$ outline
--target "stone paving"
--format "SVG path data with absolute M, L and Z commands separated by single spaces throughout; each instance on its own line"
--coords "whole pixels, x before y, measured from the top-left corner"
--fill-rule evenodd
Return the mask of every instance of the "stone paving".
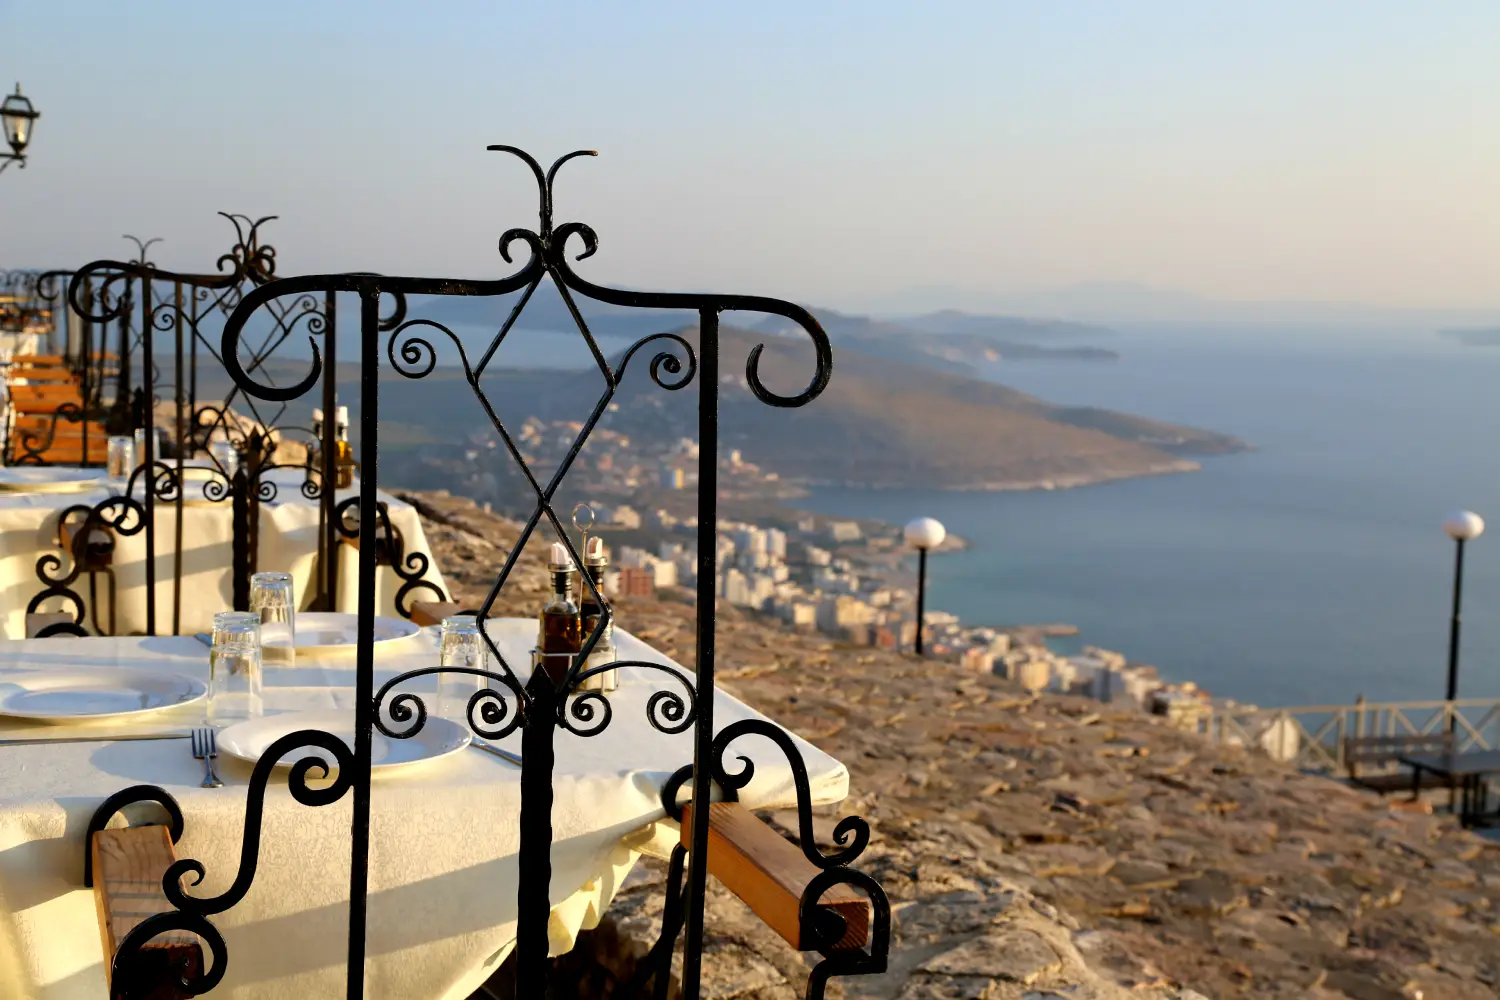
M 1469 834 L 1425 803 L 1388 800 L 1169 728 L 1161 719 L 1061 696 L 1029 697 L 997 677 L 964 673 L 960 667 L 796 634 L 728 609 L 720 614 L 720 684 L 849 765 L 852 795 L 819 825 L 826 832 L 844 812 L 866 816 L 875 834 L 859 866 L 884 884 L 896 914 L 890 970 L 882 976 L 841 981 L 850 998 L 1218 998 L 1235 996 L 1324 1000 L 1463 1000 L 1500 997 L 1500 846 Z M 799 997 L 808 965 L 722 888 L 710 899 L 706 998 Z M 460 601 L 478 604 L 516 534 L 516 525 L 443 494 L 415 494 L 429 520 L 429 540 Z M 661 899 L 659 866 L 643 865 L 596 931 L 566 960 L 584 995 L 607 996 L 654 939 Z M 686 664 L 692 664 L 694 609 L 682 602 L 618 602 L 619 624 Z M 538 559 L 524 558 L 493 614 L 531 614 L 546 583 Z M 791 833 L 788 813 L 769 818 Z

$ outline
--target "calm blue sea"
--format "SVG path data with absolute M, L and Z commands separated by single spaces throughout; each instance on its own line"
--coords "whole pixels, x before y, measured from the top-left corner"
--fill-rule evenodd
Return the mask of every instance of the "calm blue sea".
M 1440 531 L 1446 513 L 1464 507 L 1492 516 L 1492 532 L 1468 545 L 1461 695 L 1500 697 L 1500 349 L 1462 348 L 1426 333 L 1185 328 L 1167 331 L 1126 330 L 1116 343 L 1124 358 L 1113 364 L 1027 363 L 994 365 L 990 377 L 1052 401 L 1102 406 L 1236 434 L 1259 450 L 1205 461 L 1201 472 L 1055 492 L 993 494 L 823 489 L 806 503 L 817 510 L 901 521 L 920 514 L 934 516 L 974 543 L 971 550 L 931 561 L 931 604 L 977 623 L 1070 622 L 1083 629 L 1081 639 L 1156 665 L 1171 679 L 1194 679 L 1214 693 L 1270 705 L 1442 697 L 1445 671 L 1454 544 Z

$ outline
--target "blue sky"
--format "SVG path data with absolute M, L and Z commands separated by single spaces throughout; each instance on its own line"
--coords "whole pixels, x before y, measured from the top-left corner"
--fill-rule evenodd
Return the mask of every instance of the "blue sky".
M 569 165 L 558 187 L 558 217 L 591 222 L 603 244 L 585 273 L 618 284 L 759 291 L 849 307 L 898 302 L 902 290 L 933 285 L 997 299 L 1086 282 L 1130 283 L 1229 300 L 1343 301 L 1426 308 L 1500 306 L 1495 277 L 1500 246 L 1500 5 L 1377 3 L 773 3 L 739 4 L 37 3 L 0 4 L 0 77 L 20 79 L 42 113 L 29 168 L 0 176 L 0 265 L 67 265 L 128 250 L 121 233 L 163 237 L 158 263 L 201 269 L 229 243 L 218 209 L 282 216 L 272 230 L 284 273 L 339 269 L 489 275 L 506 270 L 493 248 L 501 230 L 534 221 L 534 194 L 524 170 L 483 146 L 510 141 L 547 158 L 577 147 L 599 148 L 601 158 Z

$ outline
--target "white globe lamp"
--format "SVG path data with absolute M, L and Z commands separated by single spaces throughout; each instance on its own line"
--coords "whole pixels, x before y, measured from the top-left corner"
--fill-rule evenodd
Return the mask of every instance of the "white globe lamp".
M 909 522 L 904 528 L 904 537 L 907 545 L 918 550 L 918 581 L 916 614 L 915 653 L 920 657 L 923 653 L 923 637 L 925 606 L 925 589 L 927 554 L 928 550 L 940 546 L 946 537 L 946 529 L 941 523 L 931 517 L 918 517 Z
M 919 517 L 912 520 L 905 526 L 904 535 L 907 545 L 918 550 L 934 548 L 942 544 L 946 536 L 946 528 L 938 521 L 930 517 Z

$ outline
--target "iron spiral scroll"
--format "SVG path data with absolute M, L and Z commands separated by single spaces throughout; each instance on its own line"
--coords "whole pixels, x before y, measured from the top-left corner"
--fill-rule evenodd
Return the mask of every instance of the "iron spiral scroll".
M 353 791 L 348 996 L 363 995 L 372 738 L 377 731 L 388 738 L 410 738 L 423 727 L 429 715 L 421 695 L 399 689 L 408 680 L 449 671 L 473 676 L 484 685 L 467 699 L 466 720 L 473 732 L 489 740 L 520 731 L 522 754 L 516 993 L 529 998 L 546 995 L 554 738 L 557 729 L 589 737 L 609 727 L 613 709 L 606 694 L 581 687 L 595 672 L 625 667 L 670 672 L 677 684 L 654 692 L 647 706 L 648 721 L 662 733 L 693 733 L 693 796 L 707 802 L 714 774 L 732 783 L 735 777 L 708 765 L 714 752 L 714 628 L 720 315 L 731 310 L 775 314 L 799 324 L 812 344 L 815 362 L 805 387 L 791 394 L 774 393 L 759 377 L 764 344 L 753 347 L 745 363 L 745 384 L 759 401 L 775 407 L 799 407 L 815 399 L 827 385 L 833 368 L 829 340 L 814 316 L 796 304 L 763 296 L 624 290 L 593 283 L 576 273 L 573 264 L 596 254 L 600 242 L 593 228 L 576 221 L 554 226 L 554 191 L 561 166 L 592 151 L 569 152 L 545 170 L 534 157 L 510 145 L 488 147 L 520 159 L 534 175 L 539 199 L 538 226 L 507 229 L 498 240 L 498 253 L 509 265 L 522 244 L 528 253 L 509 275 L 491 279 L 429 278 L 343 273 L 277 278 L 245 290 L 226 322 L 218 353 L 237 388 L 257 400 L 287 404 L 326 380 L 325 358 L 317 337 L 309 335 L 312 359 L 305 375 L 291 385 L 266 381 L 254 356 L 241 360 L 241 334 L 256 311 L 305 296 L 349 294 L 360 299 L 359 498 L 340 505 L 339 528 L 358 511 L 356 532 L 375 534 L 374 543 L 359 545 L 360 616 L 352 756 L 340 765 Z M 613 611 L 586 573 L 582 577 L 603 608 L 599 623 L 559 677 L 536 669 L 524 680 L 484 626 L 522 551 L 544 520 L 577 566 L 584 562 L 554 510 L 554 496 L 639 353 L 649 354 L 648 377 L 665 392 L 698 386 L 699 476 L 699 608 L 696 680 L 660 663 L 626 660 L 585 669 L 585 662 L 612 622 Z M 465 379 L 535 501 L 476 616 L 493 664 L 490 669 L 430 666 L 406 672 L 375 688 L 373 651 L 374 584 L 380 536 L 388 522 L 378 500 L 380 431 L 381 361 L 403 379 L 423 379 L 437 369 L 439 348 L 454 348 Z M 482 378 L 543 279 L 553 282 L 606 384 L 556 471 L 543 480 L 528 464 L 486 392 Z M 698 316 L 697 346 L 679 333 L 661 332 L 639 339 L 613 363 L 606 358 L 577 304 L 582 299 L 626 307 L 693 311 Z M 436 321 L 406 315 L 411 296 L 495 297 L 519 293 L 508 315 L 476 358 L 452 329 Z M 680 909 L 688 940 L 683 981 L 688 1000 L 698 997 L 707 868 L 695 859 L 687 868 L 688 889 L 669 904 Z M 691 859 L 706 857 L 707 809 L 693 822 Z M 826 868 L 828 878 L 857 882 L 856 874 L 841 864 Z M 794 771 L 807 775 L 793 746 L 787 745 Z M 867 833 L 853 840 L 846 854 L 862 849 Z
M 157 984 L 142 972 L 142 950 L 151 940 L 169 932 L 186 931 L 207 943 L 213 960 L 206 969 L 182 969 L 177 972 L 173 992 L 195 997 L 213 990 L 227 974 L 230 957 L 224 938 L 209 918 L 238 904 L 250 890 L 258 867 L 265 794 L 277 766 L 287 756 L 304 752 L 291 766 L 286 781 L 289 793 L 301 805 L 316 807 L 338 802 L 353 785 L 354 756 L 341 738 L 318 730 L 301 730 L 281 736 L 268 746 L 255 765 L 248 786 L 245 821 L 238 868 L 230 887 L 217 896 L 197 896 L 184 889 L 184 878 L 190 887 L 200 885 L 208 869 L 197 859 L 177 859 L 163 874 L 162 891 L 174 910 L 147 916 L 120 941 L 111 960 L 112 995 L 125 1000 L 157 994 Z M 155 802 L 167 812 L 170 841 L 177 843 L 184 830 L 184 816 L 173 795 L 156 786 L 136 785 L 111 795 L 95 812 L 85 834 L 84 885 L 93 886 L 92 847 L 94 833 L 105 828 L 112 817 L 126 807 L 140 802 Z M 321 788 L 312 786 L 309 779 L 328 780 Z M 328 756 L 308 753 L 319 749 Z

